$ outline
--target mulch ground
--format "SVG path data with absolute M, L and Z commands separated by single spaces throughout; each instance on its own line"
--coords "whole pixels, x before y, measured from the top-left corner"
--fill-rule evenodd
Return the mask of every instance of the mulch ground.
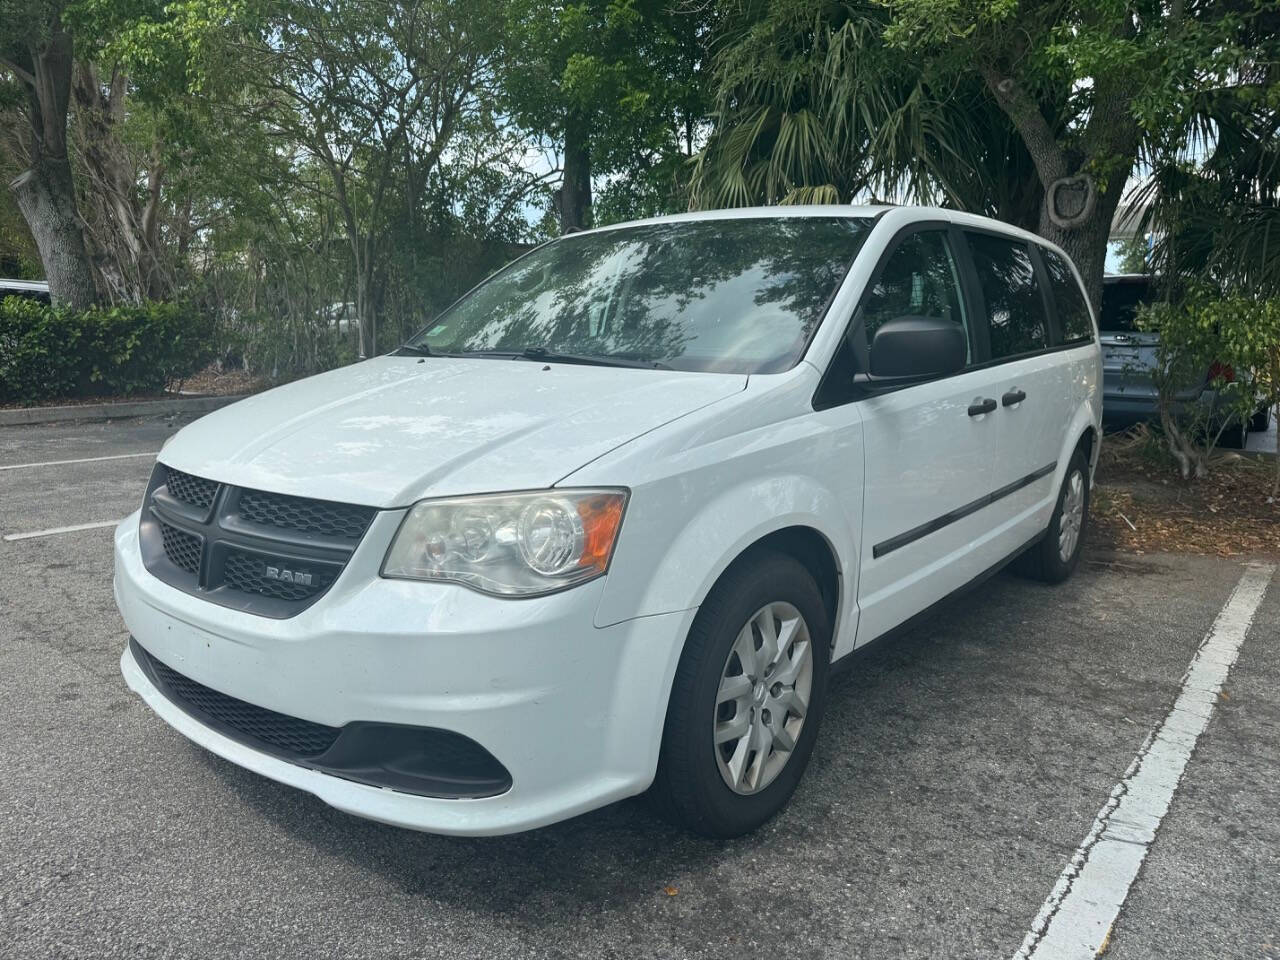
M 1276 468 L 1275 458 L 1227 451 L 1214 454 L 1208 478 L 1184 481 L 1158 439 L 1147 427 L 1137 427 L 1130 431 L 1104 438 L 1091 507 L 1095 543 L 1135 553 L 1176 552 L 1230 556 L 1264 553 L 1280 554 L 1280 498 L 1270 497 Z
M 243 370 L 218 370 L 216 364 L 210 366 L 182 382 L 179 387 L 184 394 L 193 394 L 223 396 L 255 393 L 267 389 L 271 384 L 267 378 L 249 373 Z

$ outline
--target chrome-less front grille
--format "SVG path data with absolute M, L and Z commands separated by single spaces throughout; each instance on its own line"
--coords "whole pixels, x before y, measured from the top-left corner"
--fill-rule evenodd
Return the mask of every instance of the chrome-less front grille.
M 159 522 L 165 556 L 174 565 L 192 574 L 197 574 L 200 566 L 203 541 L 201 537 L 189 534 L 160 520 Z
M 217 492 L 218 484 L 213 481 L 197 477 L 171 468 L 165 467 L 166 487 L 170 495 L 180 501 L 206 510 L 210 507 Z
M 278 565 L 274 567 L 270 555 L 257 555 L 238 550 L 230 550 L 224 564 L 224 583 L 231 588 L 244 592 L 290 601 L 300 601 L 318 595 L 328 589 L 334 578 L 329 570 L 323 569 L 307 571 L 294 576 L 291 570 L 289 579 L 283 579 Z M 273 569 L 276 575 L 268 574 Z
M 375 512 L 370 508 L 326 501 L 308 499 L 253 490 L 244 490 L 240 499 L 240 516 L 247 521 L 296 531 L 357 540 L 363 535 Z
M 144 563 L 152 573 L 173 586 L 221 605 L 281 619 L 298 613 L 331 587 L 361 540 L 376 512 L 374 508 L 292 496 L 221 484 L 158 464 L 148 489 L 140 529 Z

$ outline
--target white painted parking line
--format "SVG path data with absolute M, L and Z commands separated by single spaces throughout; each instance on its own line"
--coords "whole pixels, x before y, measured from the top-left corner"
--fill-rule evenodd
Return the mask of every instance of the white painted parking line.
M 1168 715 L 1148 736 L 1138 754 L 1098 814 L 1091 829 L 1043 905 L 1013 960 L 1084 960 L 1098 956 L 1108 944 L 1112 928 L 1167 811 L 1200 735 L 1207 727 L 1215 705 L 1276 568 L 1274 564 L 1250 563 L 1198 650 L 1184 677 L 1180 693 Z
M 122 520 L 116 519 L 47 529 L 38 531 L 3 535 L 3 541 L 17 541 L 67 533 L 117 526 Z
M 0 465 L 0 471 L 85 463 L 157 456 L 159 452 L 146 452 L 142 453 L 135 453 L 50 461 L 36 462 L 8 465 Z

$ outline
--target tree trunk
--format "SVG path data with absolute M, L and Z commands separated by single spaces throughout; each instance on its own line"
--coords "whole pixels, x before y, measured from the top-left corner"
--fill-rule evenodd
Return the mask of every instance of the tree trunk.
M 1081 274 L 1089 300 L 1096 314 L 1100 310 L 1102 285 L 1112 214 L 1095 209 L 1089 219 L 1080 225 L 1065 229 L 1050 222 L 1047 217 L 1042 216 L 1038 231 L 1039 235 L 1062 248 L 1074 262 Z
M 562 186 L 555 193 L 555 207 L 560 219 L 562 233 L 569 233 L 589 227 L 591 219 L 591 164 L 588 144 L 579 123 L 566 124 Z
M 377 350 L 375 320 L 372 305 L 371 287 L 364 263 L 357 263 L 356 312 L 358 320 L 360 340 L 359 358 L 364 359 L 375 356 Z
M 42 48 L 31 50 L 28 62 L 23 65 L 29 100 L 29 127 L 31 168 L 17 176 L 8 186 L 36 242 L 46 274 L 53 302 L 79 309 L 92 305 L 98 298 L 78 211 L 67 147 L 66 133 L 72 73 L 72 35 L 55 24 Z
M 76 102 L 78 157 L 85 182 L 81 210 L 92 255 L 103 276 L 104 284 L 117 298 L 134 301 L 167 299 L 172 293 L 173 275 L 161 254 L 159 227 L 165 171 L 160 144 L 154 143 L 149 156 L 141 158 L 122 141 L 120 129 L 125 119 L 129 80 L 122 70 L 115 69 L 104 86 L 93 63 L 81 62 L 73 76 L 73 91 Z M 140 174 L 145 169 L 146 197 L 139 191 Z
M 1130 110 L 1131 91 L 1118 81 L 1095 81 L 1093 109 L 1080 139 L 1081 151 L 1070 150 L 1046 119 L 1034 95 L 1004 70 L 988 63 L 978 68 L 994 97 L 1014 125 L 1035 166 L 1043 191 L 1038 234 L 1063 248 L 1077 265 L 1095 313 L 1100 308 L 1107 244 L 1112 220 L 1140 144 L 1141 131 Z M 1101 187 L 1090 170 L 1097 163 L 1106 163 L 1108 171 L 1105 189 Z
M 96 302 L 97 293 L 76 208 L 70 169 L 64 156 L 59 163 L 43 163 L 20 174 L 8 186 L 37 244 L 54 304 L 83 310 Z

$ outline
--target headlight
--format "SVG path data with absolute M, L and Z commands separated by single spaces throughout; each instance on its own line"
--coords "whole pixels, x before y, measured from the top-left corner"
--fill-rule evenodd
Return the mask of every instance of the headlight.
M 621 522 L 627 497 L 626 491 L 605 489 L 570 489 L 425 500 L 415 505 L 403 521 L 384 560 L 383 577 L 458 582 L 489 594 L 518 597 L 546 594 L 588 581 L 606 572 Z

